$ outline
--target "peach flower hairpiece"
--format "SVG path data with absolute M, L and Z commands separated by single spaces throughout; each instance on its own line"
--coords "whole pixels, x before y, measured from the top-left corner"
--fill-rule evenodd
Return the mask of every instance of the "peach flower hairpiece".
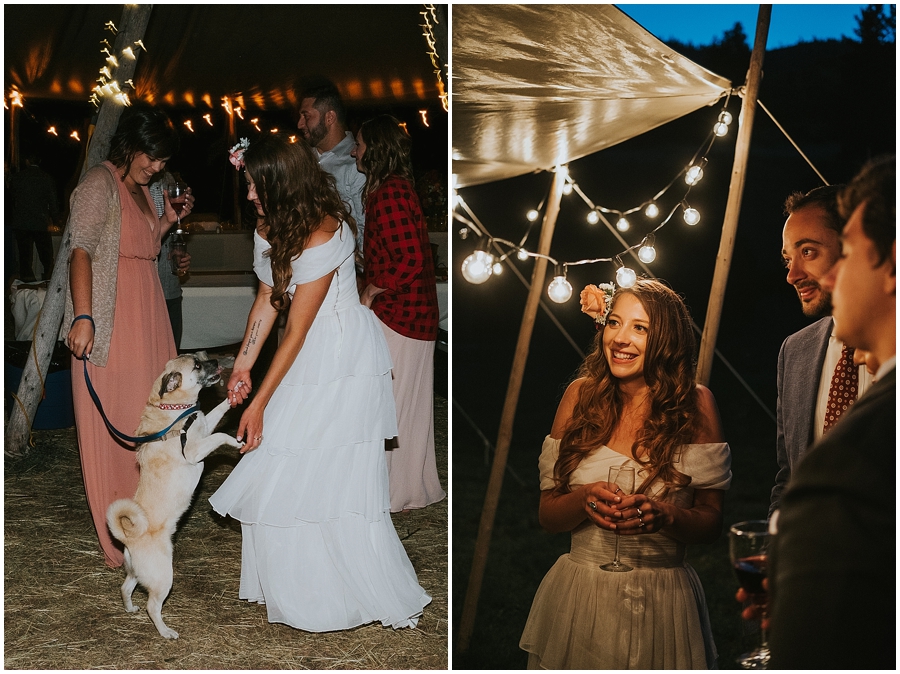
M 237 144 L 229 150 L 229 159 L 238 171 L 244 168 L 243 156 L 245 152 L 249 147 L 249 142 L 248 138 L 241 138 Z
M 597 285 L 590 284 L 584 288 L 580 294 L 581 310 L 584 313 L 592 317 L 599 327 L 605 325 L 611 308 L 612 298 L 615 291 L 615 286 L 611 283 L 604 283 Z

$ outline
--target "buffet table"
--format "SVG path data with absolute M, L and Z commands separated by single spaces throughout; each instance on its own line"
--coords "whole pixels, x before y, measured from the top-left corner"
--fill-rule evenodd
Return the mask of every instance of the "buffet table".
M 256 296 L 257 280 L 253 273 L 217 274 L 207 274 L 193 273 L 183 286 L 182 314 L 183 328 L 181 343 L 181 350 L 206 349 L 239 343 L 243 338 L 249 313 Z

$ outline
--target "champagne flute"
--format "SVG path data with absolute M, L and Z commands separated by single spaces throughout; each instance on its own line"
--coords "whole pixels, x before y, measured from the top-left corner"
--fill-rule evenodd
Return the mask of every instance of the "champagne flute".
M 612 485 L 618 486 L 620 491 L 624 496 L 633 493 L 635 484 L 635 471 L 633 467 L 623 466 L 614 466 L 609 469 L 609 477 L 608 482 Z M 603 570 L 613 572 L 625 572 L 633 570 L 633 568 L 619 561 L 619 534 L 616 530 L 615 549 L 615 557 L 613 561 L 599 567 Z
M 769 540 L 769 526 L 767 520 L 753 520 L 738 523 L 732 526 L 729 533 L 729 546 L 731 563 L 740 584 L 750 597 L 750 602 L 758 607 L 761 617 L 766 618 L 767 602 L 767 593 L 763 586 L 767 571 L 767 551 Z M 766 669 L 770 658 L 766 632 L 761 626 L 761 642 L 758 648 L 737 657 L 737 663 L 746 669 Z

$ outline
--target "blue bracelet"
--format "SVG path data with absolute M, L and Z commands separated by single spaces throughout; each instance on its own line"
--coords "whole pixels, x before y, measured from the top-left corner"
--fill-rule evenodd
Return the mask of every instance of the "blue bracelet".
M 96 332 L 96 328 L 93 320 L 90 315 L 85 314 L 81 315 L 75 317 L 72 322 L 70 329 L 75 326 L 74 325 L 76 321 L 85 319 L 91 322 L 92 327 Z

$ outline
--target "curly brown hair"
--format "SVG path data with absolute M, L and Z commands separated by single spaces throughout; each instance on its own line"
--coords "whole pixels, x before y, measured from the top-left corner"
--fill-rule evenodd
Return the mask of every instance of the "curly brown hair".
M 356 225 L 338 194 L 333 176 L 321 169 L 311 149 L 305 143 L 292 143 L 280 135 L 272 134 L 250 144 L 243 157 L 246 170 L 256 185 L 256 191 L 265 216 L 265 235 L 271 246 L 269 253 L 273 275 L 272 306 L 279 310 L 287 307 L 288 299 L 286 294 L 292 275 L 292 262 L 300 256 L 307 245 L 310 235 L 320 227 L 326 216 L 331 216 L 350 225 L 355 238 Z
M 399 120 L 389 114 L 382 114 L 361 124 L 360 132 L 366 147 L 361 160 L 366 179 L 363 195 L 369 195 L 375 192 L 390 176 L 395 175 L 406 179 L 414 185 L 413 172 L 411 162 L 411 139 Z
M 691 479 L 673 467 L 679 448 L 691 442 L 702 425 L 698 407 L 698 394 L 694 379 L 695 367 L 694 354 L 696 342 L 689 313 L 681 297 L 661 282 L 649 279 L 639 279 L 631 289 L 618 288 L 613 298 L 613 311 L 619 298 L 626 294 L 636 296 L 647 313 L 649 326 L 643 374 L 649 389 L 650 408 L 642 428 L 631 449 L 633 459 L 643 466 L 641 473 L 647 475 L 635 493 L 646 493 L 652 483 L 660 479 L 663 485 L 659 497 L 663 499 L 670 489 L 686 486 Z M 610 370 L 603 346 L 605 328 L 597 333 L 590 352 L 576 374 L 583 379 L 574 409 L 561 438 L 559 457 L 555 465 L 556 493 L 570 492 L 570 477 L 581 461 L 611 438 L 623 411 L 624 395 Z M 638 459 L 639 449 L 647 451 Z

